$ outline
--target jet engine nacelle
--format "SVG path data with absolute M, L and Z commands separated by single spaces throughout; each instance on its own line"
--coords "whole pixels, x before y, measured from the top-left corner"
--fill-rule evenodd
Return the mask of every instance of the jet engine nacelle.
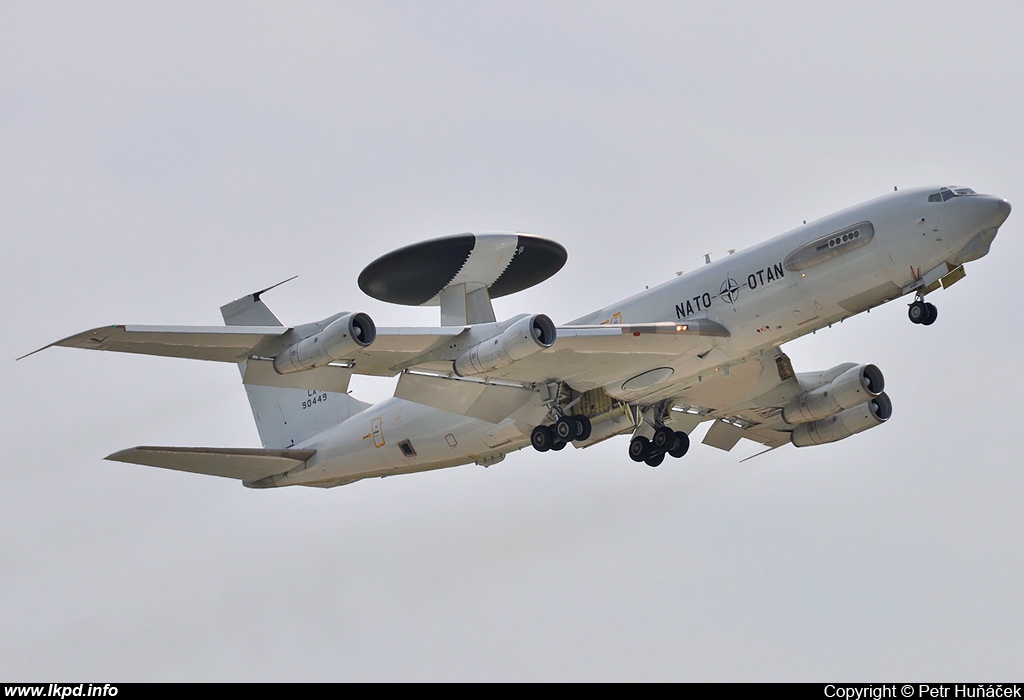
M 461 376 L 471 376 L 490 372 L 537 353 L 552 346 L 556 338 L 555 324 L 545 315 L 537 314 L 532 316 L 527 316 L 515 322 L 502 332 L 491 338 L 481 342 L 463 352 L 453 363 L 455 373 Z
M 800 425 L 791 433 L 791 442 L 798 447 L 817 445 L 838 441 L 883 423 L 891 416 L 892 408 L 891 402 L 885 393 L 881 393 L 861 405 L 847 409 L 832 417 Z
M 792 425 L 801 424 L 834 416 L 844 410 L 859 406 L 880 395 L 884 388 L 884 378 L 880 370 L 870 363 L 851 367 L 830 381 L 803 394 L 782 410 L 783 420 Z
M 375 340 L 376 332 L 375 324 L 366 313 L 356 312 L 339 317 L 321 331 L 294 344 L 275 357 L 273 364 L 275 370 L 280 374 L 287 374 L 323 366 L 335 361 L 350 359 L 357 349 L 368 346 Z

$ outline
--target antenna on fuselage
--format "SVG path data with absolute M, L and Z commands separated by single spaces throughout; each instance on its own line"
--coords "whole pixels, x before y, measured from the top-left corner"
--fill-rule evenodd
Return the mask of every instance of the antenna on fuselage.
M 565 264 L 567 257 L 565 249 L 554 241 L 529 234 L 511 232 L 507 233 L 467 233 L 431 239 L 403 247 L 378 258 L 363 269 L 358 278 L 359 287 L 366 294 L 381 301 L 412 306 L 440 306 L 441 326 L 463 326 L 496 321 L 491 300 L 523 290 L 549 278 Z
M 704 256 L 705 262 L 705 264 L 709 264 L 711 261 L 710 257 L 710 253 L 706 253 Z

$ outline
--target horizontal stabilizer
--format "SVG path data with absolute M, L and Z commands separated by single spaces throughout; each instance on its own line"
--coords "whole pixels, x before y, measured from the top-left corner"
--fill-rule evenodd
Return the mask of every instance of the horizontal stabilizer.
M 161 447 L 140 446 L 119 451 L 108 456 L 108 460 L 237 479 L 247 482 L 255 481 L 270 476 L 280 474 L 301 465 L 315 454 L 315 450 L 289 449 Z
M 57 346 L 236 363 L 242 362 L 261 345 L 288 332 L 289 328 L 281 326 L 161 326 L 110 325 L 82 332 L 55 342 L 40 349 Z

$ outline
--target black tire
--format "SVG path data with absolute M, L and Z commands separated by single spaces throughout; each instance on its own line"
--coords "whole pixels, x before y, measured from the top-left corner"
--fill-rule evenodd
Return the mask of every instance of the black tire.
M 690 445 L 690 441 L 688 435 L 680 430 L 674 433 L 673 445 L 668 451 L 669 455 L 674 458 L 682 458 L 687 452 Z
M 664 460 L 665 456 L 665 452 L 656 452 L 651 455 L 647 457 L 644 461 L 648 466 L 653 467 L 658 467 Z
M 652 440 L 652 443 L 656 450 L 666 451 L 671 447 L 675 439 L 675 434 L 671 429 L 666 426 L 661 426 L 655 430 Z
M 632 460 L 636 462 L 642 462 L 650 455 L 652 450 L 650 440 L 643 436 L 637 436 L 632 439 L 629 446 L 629 455 Z
M 565 447 L 567 443 L 563 441 L 556 439 L 550 449 L 553 451 L 560 451 Z
M 557 420 L 554 426 L 554 433 L 556 438 L 564 442 L 574 440 L 577 430 L 576 422 L 572 417 L 564 416 Z
M 581 415 L 576 415 L 575 417 L 577 424 L 577 428 L 576 441 L 585 441 L 592 435 L 592 425 L 590 420 L 587 416 Z
M 534 448 L 540 452 L 545 452 L 551 449 L 555 442 L 555 438 L 553 432 L 549 426 L 543 425 L 538 425 L 533 430 L 531 436 L 531 442 Z
M 909 305 L 908 316 L 911 322 L 917 324 L 921 324 L 925 322 L 928 317 L 928 311 L 925 302 L 918 300 Z
M 938 315 L 937 307 L 934 304 L 927 303 L 925 304 L 926 312 L 926 318 L 920 322 L 925 326 L 933 324 L 936 320 Z

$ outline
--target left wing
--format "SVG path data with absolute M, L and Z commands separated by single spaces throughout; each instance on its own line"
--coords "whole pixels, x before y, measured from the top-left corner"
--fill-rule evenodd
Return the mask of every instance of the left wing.
M 194 359 L 237 363 L 244 361 L 263 347 L 291 330 L 282 326 L 168 326 L 112 325 L 88 330 L 57 341 L 25 355 L 17 359 L 22 359 L 47 348 L 57 346 Z
M 298 389 L 346 392 L 352 374 L 392 377 L 407 369 L 423 369 L 439 375 L 453 375 L 457 361 L 482 348 L 490 353 L 525 316 L 498 323 L 432 327 L 393 327 L 377 330 L 373 342 L 365 347 L 349 344 L 339 360 L 281 374 L 272 360 L 323 334 L 342 313 L 322 321 L 293 327 L 278 325 L 106 325 L 51 343 L 47 348 L 56 346 L 143 354 L 245 364 L 242 378 L 246 384 Z M 478 378 L 527 386 L 562 382 L 581 392 L 608 386 L 616 398 L 633 399 L 649 394 L 648 385 L 636 379 L 653 369 L 667 377 L 695 362 L 730 334 L 720 323 L 705 318 L 676 323 L 670 322 L 559 326 L 550 348 L 533 344 L 531 339 L 518 337 L 529 349 L 518 348 L 507 361 L 497 362 L 473 373 Z M 494 418 L 509 401 L 502 392 L 502 399 L 480 411 Z M 457 398 L 454 405 L 468 409 L 470 398 Z
M 269 361 L 328 326 L 331 320 L 292 328 L 281 326 L 171 326 L 109 325 L 85 331 L 50 344 L 22 357 L 56 346 L 246 364 L 245 383 L 292 388 L 346 390 L 350 374 L 393 376 L 409 368 L 450 373 L 456 360 L 476 347 L 495 341 L 495 333 L 509 324 L 484 324 L 450 327 L 379 328 L 373 344 L 353 349 L 344 360 L 306 370 L 280 375 Z M 488 377 L 525 384 L 561 381 L 572 383 L 582 390 L 602 386 L 678 359 L 682 355 L 703 351 L 730 334 L 724 327 L 705 318 L 679 323 L 627 324 L 559 327 L 554 345 L 485 373 Z

